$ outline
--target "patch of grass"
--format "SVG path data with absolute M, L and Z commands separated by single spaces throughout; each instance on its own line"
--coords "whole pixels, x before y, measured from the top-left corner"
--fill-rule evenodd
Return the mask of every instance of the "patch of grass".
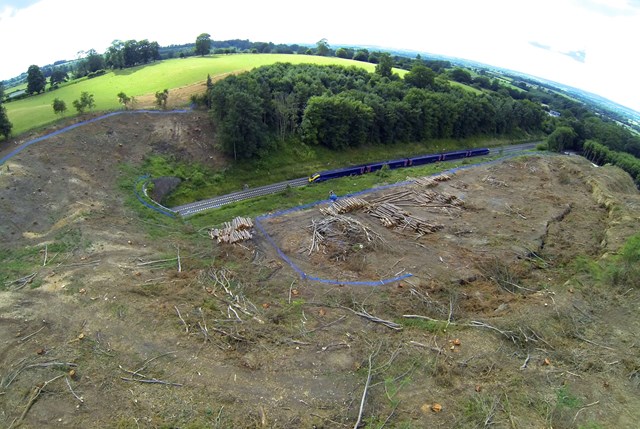
M 628 238 L 615 261 L 615 263 L 610 265 L 607 269 L 608 274 L 613 284 L 619 285 L 622 284 L 626 286 L 640 287 L 640 233 L 637 233 Z
M 38 264 L 42 265 L 42 256 L 40 255 L 41 249 L 39 245 L 32 247 L 27 247 L 16 249 L 0 249 L 0 265 L 2 268 L 0 271 L 0 290 L 4 290 L 8 287 L 7 283 L 35 272 Z
M 562 407 L 572 409 L 576 409 L 582 407 L 582 402 L 579 398 L 569 391 L 568 386 L 562 386 L 556 390 L 556 407 Z
M 438 321 L 416 318 L 403 318 L 396 320 L 396 322 L 408 328 L 414 328 L 427 331 L 433 333 L 443 333 L 447 329 L 451 328 L 452 324 L 447 327 L 447 321 Z

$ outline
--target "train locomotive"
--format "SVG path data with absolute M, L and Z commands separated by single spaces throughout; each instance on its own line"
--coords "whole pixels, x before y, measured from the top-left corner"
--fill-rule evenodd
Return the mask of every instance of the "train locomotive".
M 489 148 L 481 148 L 477 149 L 473 149 L 435 154 L 420 155 L 412 158 L 405 158 L 368 164 L 346 167 L 338 169 L 319 172 L 312 175 L 308 178 L 309 183 L 315 183 L 331 179 L 348 176 L 359 175 L 374 172 L 382 169 L 385 165 L 392 169 L 423 165 L 443 161 L 459 159 L 478 156 L 483 156 L 489 154 Z

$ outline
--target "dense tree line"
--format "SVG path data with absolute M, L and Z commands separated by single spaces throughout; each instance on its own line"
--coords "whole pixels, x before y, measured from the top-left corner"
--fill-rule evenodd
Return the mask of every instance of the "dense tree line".
M 7 116 L 5 107 L 3 106 L 4 94 L 4 86 L 0 81 L 0 135 L 4 135 L 5 141 L 11 135 L 12 125 Z
M 597 164 L 602 165 L 609 163 L 618 166 L 628 173 L 634 180 L 636 185 L 640 185 L 640 160 L 629 153 L 612 150 L 608 147 L 593 140 L 587 140 L 583 145 L 583 153 L 586 158 Z
M 365 143 L 384 144 L 425 140 L 439 138 L 465 138 L 478 135 L 507 135 L 519 132 L 539 133 L 546 116 L 540 105 L 529 100 L 515 100 L 501 93 L 485 93 L 478 95 L 449 85 L 430 69 L 418 62 L 403 79 L 390 74 L 389 56 L 382 56 L 375 74 L 356 67 L 279 64 L 261 67 L 240 75 L 231 76 L 212 85 L 208 91 L 207 100 L 221 142 L 227 152 L 239 158 L 250 158 L 270 149 L 275 140 L 292 137 L 308 144 L 316 144 L 338 149 L 361 145 Z
M 146 39 L 140 41 L 132 40 L 123 41 L 119 40 L 115 40 L 105 53 L 104 58 L 105 62 L 108 67 L 121 69 L 149 63 L 160 59 L 159 52 L 159 46 L 157 42 L 150 42 Z

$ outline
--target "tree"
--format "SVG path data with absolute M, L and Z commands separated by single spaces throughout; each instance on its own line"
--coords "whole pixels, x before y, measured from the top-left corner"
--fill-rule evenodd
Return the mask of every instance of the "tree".
M 105 68 L 105 60 L 103 56 L 97 53 L 94 49 L 90 49 L 90 50 L 86 52 L 86 56 L 83 61 L 86 73 L 91 73 Z
M 52 106 L 55 114 L 63 115 L 66 111 L 67 109 L 66 103 L 62 100 L 58 98 L 55 98 L 52 103 Z
M 80 99 L 74 100 L 72 104 L 79 113 L 83 113 L 87 109 L 92 109 L 95 105 L 94 98 L 93 94 L 83 91 L 81 94 Z
M 125 109 L 127 109 L 132 106 L 135 102 L 135 98 L 127 96 L 124 92 L 121 92 L 117 94 L 117 95 L 119 102 L 119 103 L 123 105 Z
M 458 82 L 463 83 L 471 83 L 472 79 L 471 74 L 467 71 L 461 68 L 456 68 L 450 72 L 451 79 Z
M 342 48 L 338 48 L 335 53 L 338 58 L 348 58 L 348 51 L 344 48 L 340 47 Z
M 359 49 L 354 55 L 352 59 L 358 61 L 367 62 L 369 58 L 369 51 L 366 49 Z
M 211 47 L 211 43 L 210 34 L 206 33 L 203 33 L 196 37 L 195 47 L 195 51 L 196 55 L 200 55 L 203 56 L 209 54 Z
M 111 45 L 107 50 L 105 56 L 105 60 L 108 67 L 115 68 L 121 68 L 125 67 L 123 54 L 124 48 L 124 43 L 120 40 L 114 40 Z
M 6 141 L 8 139 L 11 133 L 12 125 L 7 116 L 5 107 L 1 104 L 2 98 L 0 96 L 0 134 L 4 136 Z
M 433 86 L 436 74 L 433 70 L 421 64 L 415 64 L 412 68 L 404 77 L 405 82 L 411 86 L 423 89 L 428 88 Z
M 316 43 L 316 54 L 319 56 L 326 56 L 329 54 L 330 50 L 327 39 L 325 38 L 322 39 Z
M 34 94 L 42 92 L 45 90 L 46 83 L 46 79 L 40 68 L 36 65 L 32 65 L 28 68 L 27 75 L 27 88 L 26 92 L 29 94 Z
M 577 136 L 575 132 L 571 127 L 565 126 L 560 126 L 555 129 L 548 137 L 548 146 L 549 150 L 558 152 L 562 152 L 566 148 L 571 146 Z
M 51 88 L 56 87 L 58 83 L 61 83 L 66 81 L 68 77 L 68 73 L 64 71 L 59 69 L 55 69 L 52 73 L 49 79 L 50 86 Z
M 161 92 L 159 91 L 155 93 L 156 103 L 157 106 L 163 109 L 166 109 L 168 97 L 169 92 L 168 89 L 165 89 Z
M 383 77 L 391 78 L 392 74 L 393 60 L 390 54 L 385 52 L 380 55 L 378 59 L 378 63 L 375 68 L 375 73 Z

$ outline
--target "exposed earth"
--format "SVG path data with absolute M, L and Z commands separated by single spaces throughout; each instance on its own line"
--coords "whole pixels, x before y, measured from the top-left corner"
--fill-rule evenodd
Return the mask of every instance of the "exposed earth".
M 637 287 L 610 284 L 594 275 L 588 264 L 612 261 L 626 239 L 640 228 L 640 196 L 631 179 L 617 167 L 595 167 L 579 156 L 528 155 L 465 169 L 438 183 L 424 181 L 360 195 L 368 206 L 337 215 L 326 212 L 328 203 L 261 221 L 270 238 L 256 231 L 252 240 L 235 245 L 218 244 L 187 221 L 157 225 L 130 204 L 132 190 L 119 185 L 122 161 L 137 164 L 151 152 L 171 154 L 182 160 L 208 160 L 214 166 L 223 166 L 204 112 L 162 115 L 136 114 L 108 118 L 35 144 L 0 167 L 0 237 L 6 262 L 31 250 L 33 278 L 0 286 L 0 427 L 146 428 L 165 427 L 237 428 L 241 427 L 308 428 L 371 427 L 633 428 L 640 419 L 639 295 Z M 385 227 L 370 211 L 395 197 L 394 205 L 435 230 L 421 235 L 407 227 Z M 275 252 L 274 243 L 307 275 L 336 281 L 332 284 L 303 279 Z M 353 286 L 350 282 L 373 281 L 407 275 L 411 276 L 379 286 Z M 3 146 L 0 157 L 12 149 Z

